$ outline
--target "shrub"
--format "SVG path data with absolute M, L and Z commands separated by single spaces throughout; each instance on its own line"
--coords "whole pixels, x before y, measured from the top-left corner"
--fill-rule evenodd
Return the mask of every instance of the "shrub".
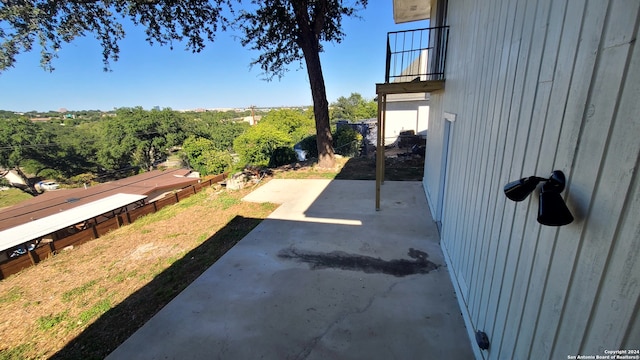
M 282 132 L 287 134 L 293 142 L 297 142 L 309 135 L 315 133 L 315 124 L 312 118 L 310 118 L 300 111 L 291 109 L 282 109 L 278 110 L 273 110 L 263 117 L 257 126 L 269 125 Z
M 233 163 L 233 157 L 228 151 L 210 150 L 204 153 L 201 158 L 202 163 L 202 167 L 198 170 L 204 175 L 214 175 L 221 174 L 228 170 L 232 167 Z
M 334 135 L 334 145 L 335 153 L 345 156 L 351 157 L 359 155 L 359 150 L 362 144 L 363 136 L 351 127 L 344 126 L 337 129 Z
M 312 135 L 305 137 L 301 142 L 300 140 L 300 145 L 301 149 L 305 151 L 307 159 L 314 158 L 318 158 L 318 154 L 317 145 L 316 135 Z
M 214 143 L 210 140 L 205 138 L 192 136 L 192 137 L 187 138 L 183 144 L 182 150 L 184 155 L 184 159 L 188 160 L 189 165 L 194 169 L 204 175 L 211 175 L 220 174 L 231 168 L 233 162 L 232 155 L 227 151 L 217 150 Z
M 97 183 L 97 177 L 95 174 L 89 173 L 84 173 L 76 175 L 70 178 L 69 177 L 69 182 L 78 185 L 84 185 L 82 184 L 92 185 Z
M 287 147 L 293 145 L 291 137 L 268 123 L 264 123 L 252 127 L 246 132 L 234 140 L 234 149 L 240 157 L 240 161 L 243 165 L 266 166 L 269 164 L 273 151 L 280 147 Z
M 295 151 L 290 147 L 279 147 L 274 150 L 271 157 L 270 161 L 268 165 L 270 167 L 276 167 L 292 163 L 297 161 L 297 155 Z

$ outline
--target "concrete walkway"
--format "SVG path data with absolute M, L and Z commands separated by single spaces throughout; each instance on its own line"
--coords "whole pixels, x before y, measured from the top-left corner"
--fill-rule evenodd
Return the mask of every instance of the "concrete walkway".
M 470 359 L 474 357 L 438 242 L 438 234 L 429 213 L 421 182 L 386 182 L 383 186 L 381 211 L 375 212 L 375 181 L 272 180 L 246 197 L 245 201 L 282 203 L 280 207 L 110 355 L 108 359 L 456 359 Z

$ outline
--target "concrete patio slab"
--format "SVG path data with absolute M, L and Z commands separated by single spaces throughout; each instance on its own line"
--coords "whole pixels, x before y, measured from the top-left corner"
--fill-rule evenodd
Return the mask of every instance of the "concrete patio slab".
M 375 211 L 373 181 L 321 180 L 272 180 L 246 197 L 245 201 L 283 204 L 110 355 L 109 359 L 463 359 L 474 357 L 446 266 L 438 243 L 439 237 L 429 213 L 421 182 L 386 182 L 383 187 L 381 211 Z

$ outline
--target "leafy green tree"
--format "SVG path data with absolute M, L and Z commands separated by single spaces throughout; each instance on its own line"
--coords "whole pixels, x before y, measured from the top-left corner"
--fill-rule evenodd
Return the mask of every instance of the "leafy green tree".
M 214 175 L 221 174 L 227 171 L 232 168 L 233 164 L 233 158 L 231 154 L 227 151 L 210 150 L 204 153 L 202 158 L 203 162 L 202 168 L 198 170 L 203 175 Z
M 0 119 L 0 167 L 9 170 L 15 170 L 23 179 L 27 187 L 22 189 L 32 194 L 37 194 L 33 184 L 27 175 L 23 172 L 21 167 L 30 160 L 38 164 L 47 164 L 53 162 L 54 158 L 51 154 L 57 146 L 53 140 L 49 133 L 42 131 L 38 125 L 33 123 L 25 118 L 13 118 L 11 119 Z
M 0 111 L 0 118 L 3 119 L 19 118 L 21 116 L 16 114 L 13 111 L 1 110 Z
M 207 139 L 212 142 L 213 149 L 220 151 L 233 151 L 233 141 L 251 126 L 246 122 L 233 119 L 222 119 L 213 113 L 195 114 L 187 114 L 183 123 L 183 129 L 185 133 L 191 136 Z
M 342 96 L 337 99 L 337 101 L 331 104 L 331 120 L 335 121 L 343 119 L 348 120 L 360 120 L 373 118 L 377 117 L 377 103 L 372 100 L 366 100 L 358 93 L 353 93 L 347 98 Z
M 218 174 L 222 173 L 230 169 L 233 164 L 233 159 L 231 154 L 225 150 L 224 151 L 218 150 L 214 142 L 208 139 L 200 137 L 191 136 L 185 140 L 182 146 L 182 150 L 184 155 L 187 159 L 190 166 L 203 175 Z
M 267 166 L 275 149 L 282 147 L 290 147 L 294 144 L 291 136 L 269 123 L 264 124 L 260 124 L 252 127 L 234 141 L 234 148 L 240 157 L 241 164 L 247 164 L 259 166 Z
M 118 109 L 115 116 L 102 123 L 100 131 L 101 143 L 97 154 L 100 165 L 109 170 L 124 168 L 131 166 L 139 166 L 145 170 L 150 169 L 155 162 L 164 158 L 169 147 L 182 144 L 185 134 L 181 127 L 182 122 L 179 114 L 169 109 L 146 111 L 139 107 L 134 108 L 124 108 Z
M 215 149 L 221 151 L 231 151 L 233 147 L 233 141 L 251 126 L 246 122 L 226 121 L 218 121 L 217 123 L 213 123 L 210 125 L 206 134 L 208 138 L 212 140 Z
M 294 143 L 299 141 L 308 136 L 314 133 L 314 126 L 313 119 L 308 117 L 304 112 L 290 109 L 282 109 L 271 111 L 261 119 L 259 126 L 263 126 L 263 124 L 268 124 L 272 125 L 277 129 L 289 135 Z
M 193 166 L 192 162 L 193 162 L 202 157 L 205 152 L 216 149 L 214 142 L 208 139 L 201 137 L 197 137 L 192 135 L 186 139 L 182 145 L 182 150 L 189 160 L 189 164 Z
M 323 51 L 322 42 L 341 42 L 345 35 L 342 31 L 342 18 L 355 15 L 358 6 L 366 7 L 368 0 L 356 0 L 349 6 L 345 6 L 342 0 L 280 0 L 278 1 L 260 1 L 257 9 L 251 12 L 243 11 L 240 16 L 241 27 L 245 35 L 242 44 L 262 53 L 252 64 L 260 64 L 262 70 L 269 76 L 283 76 L 287 69 L 287 65 L 304 60 L 309 78 L 314 108 L 318 154 L 318 166 L 323 167 L 333 167 L 335 163 L 327 97 L 325 85 L 319 53 Z
M 68 178 L 86 172 L 95 172 L 97 168 L 96 156 L 98 139 L 91 130 L 84 126 L 70 127 L 52 123 L 38 124 L 49 134 L 48 138 L 54 139 L 55 145 L 48 148 L 48 163 L 43 163 L 40 168 L 35 171 L 35 175 L 45 175 L 40 173 L 47 169 L 54 170 L 58 177 Z
M 41 63 L 46 70 L 53 70 L 52 63 L 62 45 L 89 33 L 94 34 L 103 47 L 103 59 L 106 70 L 110 60 L 116 61 L 120 50 L 117 42 L 126 35 L 119 21 L 121 16 L 129 18 L 136 24 L 146 27 L 147 41 L 173 46 L 174 41 L 186 40 L 186 48 L 197 53 L 204 48 L 206 41 L 213 41 L 218 28 L 232 23 L 244 33 L 242 44 L 261 53 L 252 64 L 259 64 L 268 79 L 283 76 L 290 64 L 305 62 L 313 100 L 319 158 L 318 165 L 322 167 L 332 167 L 335 163 L 326 90 L 319 53 L 323 51 L 322 42 L 341 42 L 345 36 L 342 29 L 342 18 L 355 16 L 358 9 L 366 7 L 368 0 L 351 0 L 347 6 L 343 0 L 253 0 L 249 10 L 244 8 L 230 13 L 237 17 L 230 21 L 223 16 L 224 10 L 232 7 L 232 0 L 210 0 L 157 1 L 121 0 L 107 1 L 85 0 L 81 1 L 71 0 L 50 1 L 46 0 L 4 2 L 0 14 L 0 72 L 14 66 L 18 54 L 32 49 L 36 40 L 41 48 Z

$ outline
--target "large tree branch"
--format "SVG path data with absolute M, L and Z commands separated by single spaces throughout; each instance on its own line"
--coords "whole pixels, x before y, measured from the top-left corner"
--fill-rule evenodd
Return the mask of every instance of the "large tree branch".
M 319 0 L 315 2 L 314 17 L 313 21 L 314 25 L 314 33 L 319 42 L 320 37 L 325 25 L 326 17 L 329 13 L 329 9 L 328 0 Z

